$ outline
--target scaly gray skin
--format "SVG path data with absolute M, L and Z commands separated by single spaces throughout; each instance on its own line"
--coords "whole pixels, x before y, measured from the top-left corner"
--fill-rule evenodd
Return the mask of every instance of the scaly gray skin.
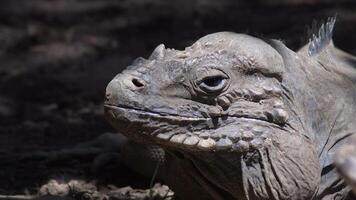
M 133 168 L 151 176 L 154 166 L 159 163 L 158 177 L 170 186 L 181 199 L 229 199 L 252 200 L 258 199 L 273 200 L 352 199 L 350 186 L 346 186 L 333 165 L 333 157 L 337 149 L 341 148 L 356 129 L 356 90 L 355 86 L 356 70 L 352 69 L 351 63 L 355 64 L 356 59 L 335 48 L 331 42 L 311 56 L 306 47 L 296 53 L 277 40 L 263 40 L 246 35 L 226 32 L 221 32 L 205 36 L 183 51 L 167 49 L 161 44 L 156 48 L 149 59 L 139 59 L 112 80 L 107 87 L 106 95 L 105 110 L 108 119 L 112 125 L 129 139 L 124 147 L 124 160 Z
M 338 151 L 336 155 L 335 164 L 340 173 L 344 176 L 346 181 L 351 187 L 355 195 L 356 193 L 356 135 L 355 135 L 350 143 L 349 143 L 344 146 Z

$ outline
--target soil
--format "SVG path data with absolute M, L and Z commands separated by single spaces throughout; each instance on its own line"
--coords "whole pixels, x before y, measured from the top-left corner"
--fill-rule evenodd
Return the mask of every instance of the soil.
M 115 132 L 106 121 L 103 114 L 103 98 L 106 85 L 113 77 L 139 56 L 147 57 L 157 44 L 163 43 L 170 48 L 182 49 L 206 34 L 219 31 L 229 31 L 246 33 L 262 37 L 281 39 L 295 51 L 307 42 L 306 27 L 316 20 L 325 19 L 336 14 L 338 18 L 334 36 L 336 46 L 356 55 L 356 3 L 351 0 L 334 1 L 322 0 L 298 0 L 288 1 L 270 0 L 266 1 L 200 0 L 195 1 L 183 0 L 121 0 L 38 0 L 34 1 L 22 0 L 2 0 L 0 4 L 0 192 L 0 198 L 27 199 L 50 194 L 69 198 L 154 199 L 164 199 L 171 198 L 172 193 L 166 186 L 158 184 L 150 190 L 150 178 L 146 178 L 128 169 L 120 163 L 119 154 L 115 151 L 116 143 L 105 143 Z M 67 186 L 74 183 L 76 189 L 70 193 Z M 77 193 L 90 195 L 72 195 Z

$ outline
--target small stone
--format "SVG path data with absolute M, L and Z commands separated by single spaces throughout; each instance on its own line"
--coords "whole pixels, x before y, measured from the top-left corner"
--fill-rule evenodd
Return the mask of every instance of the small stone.
M 68 195 L 69 191 L 69 187 L 68 184 L 63 184 L 59 183 L 55 180 L 52 180 L 47 183 L 47 184 L 42 186 L 39 191 L 39 194 L 42 196 L 48 195 L 59 196 L 64 196 Z

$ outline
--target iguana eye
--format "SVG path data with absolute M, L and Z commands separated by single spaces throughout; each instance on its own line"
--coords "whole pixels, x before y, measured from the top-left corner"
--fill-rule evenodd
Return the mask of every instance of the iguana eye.
M 200 82 L 199 80 L 198 86 L 201 87 L 199 88 L 205 92 L 209 93 L 218 92 L 224 89 L 226 85 L 227 80 L 226 82 L 227 77 L 219 75 L 218 76 L 214 76 L 208 77 L 203 78 Z
M 216 87 L 222 84 L 224 80 L 222 77 L 207 77 L 209 78 L 205 78 L 202 83 L 209 87 Z
M 196 68 L 194 72 L 192 72 L 192 79 L 194 88 L 198 93 L 202 93 L 209 96 L 214 95 L 215 95 L 221 92 L 225 89 L 229 82 L 229 76 L 223 71 L 217 67 L 215 66 L 205 66 L 197 68 Z

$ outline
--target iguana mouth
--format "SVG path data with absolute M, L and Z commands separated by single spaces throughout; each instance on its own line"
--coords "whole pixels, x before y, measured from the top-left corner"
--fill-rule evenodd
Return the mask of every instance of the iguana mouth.
M 228 116 L 206 117 L 191 117 L 175 115 L 170 115 L 166 113 L 160 113 L 152 111 L 147 111 L 135 108 L 129 107 L 110 105 L 105 105 L 105 111 L 111 119 L 109 119 L 114 126 L 119 127 L 118 129 L 123 131 L 122 133 L 130 137 L 136 137 L 132 132 L 139 133 L 141 137 L 143 135 L 153 137 L 153 141 L 166 146 L 177 147 L 197 151 L 224 150 L 229 149 L 232 151 L 244 152 L 261 147 L 268 139 L 270 134 L 276 129 L 283 130 L 281 126 L 262 118 L 260 119 L 247 116 Z M 225 117 L 224 121 L 234 121 L 234 123 L 228 123 L 221 125 L 217 125 L 218 121 Z
M 129 112 L 135 112 L 143 114 L 151 115 L 157 117 L 161 117 L 173 120 L 182 121 L 193 121 L 206 120 L 212 117 L 200 117 L 192 116 L 192 117 L 169 113 L 159 112 L 154 111 L 150 110 L 151 111 L 136 108 L 132 107 L 112 105 L 107 104 L 103 106 L 112 109 L 121 109 L 126 110 Z
M 268 117 L 259 117 L 246 114 L 235 115 L 231 115 L 227 114 L 217 115 L 213 117 L 209 117 L 185 116 L 169 113 L 166 113 L 158 112 L 150 110 L 151 111 L 136 108 L 132 107 L 120 106 L 106 104 L 103 106 L 107 109 L 120 110 L 126 110 L 124 111 L 135 113 L 159 118 L 164 119 L 173 123 L 174 121 L 185 122 L 200 122 L 198 121 L 204 122 L 208 120 L 216 119 L 221 118 L 237 118 L 254 120 L 269 124 L 274 126 L 278 126 L 279 128 L 283 128 L 283 126 L 268 119 Z

